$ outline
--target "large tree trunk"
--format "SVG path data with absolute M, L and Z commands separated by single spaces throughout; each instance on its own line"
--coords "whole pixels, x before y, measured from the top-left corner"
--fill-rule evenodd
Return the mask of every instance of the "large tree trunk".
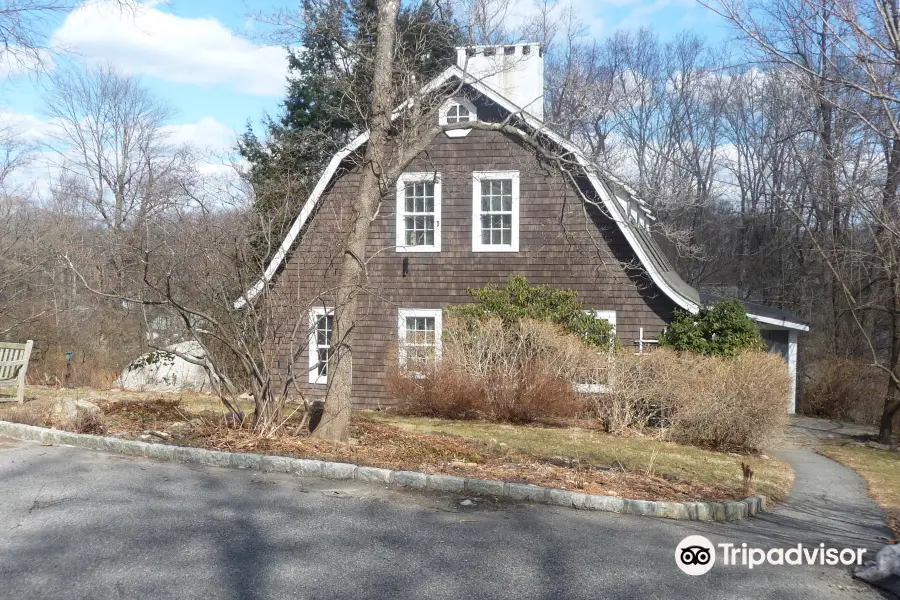
M 884 444 L 892 444 L 892 427 L 893 419 L 900 408 L 900 389 L 895 382 L 893 377 L 889 377 L 887 390 L 882 415 L 880 420 L 879 441 Z M 893 294 L 893 310 L 891 314 L 891 332 L 892 336 L 891 347 L 890 368 L 895 376 L 900 375 L 900 286 L 895 279 L 890 287 Z
M 328 386 L 322 418 L 312 436 L 333 441 L 347 441 L 351 408 L 352 338 L 356 318 L 359 289 L 365 277 L 365 253 L 371 226 L 381 199 L 381 179 L 385 169 L 386 147 L 389 141 L 391 121 L 390 117 L 394 101 L 392 89 L 393 52 L 396 34 L 396 24 L 400 0 L 379 0 L 374 70 L 370 134 L 365 153 L 351 230 L 345 246 L 338 289 L 336 294 L 332 338 L 334 349 L 328 371 Z
M 892 233 L 887 232 L 884 224 L 895 222 L 897 189 L 900 185 L 900 136 L 895 135 L 889 148 L 887 177 L 883 192 L 882 207 L 879 226 L 876 231 L 876 236 L 886 248 L 893 248 Z M 889 366 L 894 377 L 900 375 L 900 274 L 897 273 L 898 265 L 894 262 L 888 265 L 890 271 L 889 287 L 888 292 L 891 297 L 889 305 L 891 322 L 891 353 Z M 893 377 L 889 377 L 886 396 L 880 423 L 879 439 L 881 443 L 890 444 L 891 440 L 893 418 L 900 408 L 900 391 Z

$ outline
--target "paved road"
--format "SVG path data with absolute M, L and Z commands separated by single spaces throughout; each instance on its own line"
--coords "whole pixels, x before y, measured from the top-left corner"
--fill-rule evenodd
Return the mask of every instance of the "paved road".
M 799 460 L 798 482 L 818 491 L 760 519 L 740 524 L 697 524 L 539 506 L 477 502 L 474 508 L 461 507 L 457 496 L 428 495 L 273 474 L 235 471 L 127 458 L 62 447 L 48 447 L 0 437 L 0 598 L 189 598 L 246 600 L 280 598 L 428 599 L 432 598 L 601 599 L 784 599 L 879 598 L 871 589 L 852 580 L 845 567 L 716 567 L 701 578 L 684 575 L 674 566 L 674 546 L 688 534 L 702 534 L 717 542 L 745 542 L 763 547 L 822 541 L 830 545 L 877 546 L 876 537 L 887 533 L 879 524 L 880 515 L 853 491 L 860 483 L 851 472 L 835 467 L 850 482 L 849 493 L 834 493 L 833 467 L 800 450 L 791 460 Z

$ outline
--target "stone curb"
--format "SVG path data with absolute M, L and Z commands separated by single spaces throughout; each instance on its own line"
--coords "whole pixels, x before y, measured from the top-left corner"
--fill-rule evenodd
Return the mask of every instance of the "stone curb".
M 467 493 L 561 506 L 569 508 L 681 520 L 722 522 L 742 520 L 766 510 L 766 499 L 762 494 L 739 501 L 717 502 L 656 502 L 586 494 L 567 490 L 547 488 L 531 484 L 523 484 L 375 468 L 343 463 L 244 453 L 233 453 L 74 433 L 9 422 L 0 421 L 0 435 L 49 444 L 71 446 L 126 455 L 239 469 L 249 469 L 339 480 L 351 480 L 442 492 Z

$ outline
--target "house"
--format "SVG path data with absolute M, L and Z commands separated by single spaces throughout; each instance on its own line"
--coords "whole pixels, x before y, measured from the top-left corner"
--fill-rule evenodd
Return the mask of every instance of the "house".
M 538 44 L 519 44 L 511 46 L 459 48 L 458 65 L 448 68 L 431 86 L 455 85 L 462 91 L 443 105 L 437 118 L 443 123 L 510 120 L 523 135 L 474 128 L 447 130 L 411 163 L 384 200 L 372 228 L 366 255 L 368 277 L 360 294 L 359 315 L 353 334 L 352 391 L 356 408 L 382 406 L 393 403 L 384 386 L 385 373 L 400 360 L 424 353 L 439 352 L 444 307 L 470 301 L 466 288 L 505 283 L 511 274 L 523 274 L 532 283 L 576 289 L 584 305 L 612 323 L 622 343 L 640 348 L 653 343 L 678 308 L 696 313 L 704 297 L 679 277 L 651 235 L 652 211 L 626 184 L 589 162 L 576 147 L 542 125 L 543 58 Z M 333 304 L 331 293 L 336 284 L 344 236 L 359 175 L 355 161 L 368 139 L 365 133 L 333 157 L 267 269 L 264 276 L 235 306 L 251 301 L 266 286 L 273 286 L 287 314 L 295 316 L 298 309 L 309 311 L 309 337 L 296 360 L 297 341 L 286 338 L 277 350 L 279 373 L 299 375 L 299 390 L 309 398 L 323 397 L 327 387 Z M 772 350 L 783 353 L 796 379 L 797 334 L 809 327 L 795 316 L 764 307 L 747 305 Z M 562 169 L 525 142 L 532 137 L 558 150 L 573 167 Z

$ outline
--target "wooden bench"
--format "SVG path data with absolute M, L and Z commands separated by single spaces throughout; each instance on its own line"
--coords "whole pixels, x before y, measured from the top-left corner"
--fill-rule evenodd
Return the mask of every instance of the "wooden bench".
M 16 397 L 0 397 L 0 401 L 13 401 L 24 402 L 24 392 L 26 375 L 33 344 L 32 339 L 23 344 L 0 342 L 0 387 L 17 387 Z

